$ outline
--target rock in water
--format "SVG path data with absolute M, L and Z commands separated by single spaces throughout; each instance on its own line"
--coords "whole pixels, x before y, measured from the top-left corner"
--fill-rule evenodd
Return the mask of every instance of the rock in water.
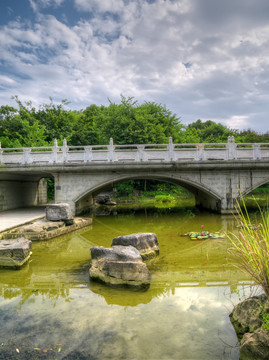
M 260 328 L 253 333 L 246 333 L 243 337 L 241 344 L 240 351 L 240 360 L 268 360 L 269 358 L 269 332 L 264 329 Z
M 69 204 L 63 203 L 59 203 L 61 204 L 51 204 L 46 207 L 46 219 L 50 221 L 64 221 L 67 225 L 71 225 L 74 223 L 73 216 L 71 209 Z
M 149 288 L 150 284 L 150 280 L 151 276 L 145 263 L 142 262 L 142 258 L 138 250 L 132 246 L 114 246 L 109 248 L 101 247 L 91 247 L 91 258 L 92 256 L 91 266 L 89 272 L 91 278 L 115 286 L 119 286 L 123 285 L 133 287 Z
M 240 336 L 247 332 L 253 332 L 262 326 L 262 320 L 260 316 L 261 310 L 261 306 L 267 305 L 266 302 L 266 298 L 263 294 L 259 296 L 256 296 L 248 298 L 235 306 L 230 316 L 231 321 L 235 329 L 236 333 Z
M 240 340 L 242 336 L 240 351 L 240 360 L 255 360 L 257 359 L 262 360 L 269 359 L 269 332 L 262 328 L 263 324 L 261 313 L 269 314 L 269 300 L 263 293 L 263 295 L 251 297 L 243 301 L 234 307 L 233 311 L 230 316 L 231 321 Z
M 135 233 L 130 235 L 120 236 L 113 239 L 112 246 L 119 246 L 117 245 L 126 246 L 132 246 L 139 250 L 140 253 L 143 259 L 148 259 L 154 257 L 159 254 L 159 246 L 158 242 L 157 235 L 153 233 Z
M 3 240 L 0 241 L 0 267 L 11 267 L 16 268 L 20 267 L 28 261 L 31 255 L 31 251 L 32 243 L 31 241 L 22 237 L 22 238 Z

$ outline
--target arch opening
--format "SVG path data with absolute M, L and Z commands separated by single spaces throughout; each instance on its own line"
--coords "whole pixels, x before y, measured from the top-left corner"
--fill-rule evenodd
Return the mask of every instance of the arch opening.
M 257 208 L 257 204 L 258 202 L 259 206 L 266 207 L 268 206 L 269 194 L 269 181 L 264 181 L 259 183 L 258 183 L 256 187 L 254 188 L 249 188 L 239 196 L 238 200 L 239 202 L 241 201 L 241 197 L 243 197 L 247 208 L 251 210 L 251 209 L 256 210 Z
M 134 181 L 142 181 L 146 190 L 148 185 L 157 180 L 160 184 L 170 184 L 175 185 L 183 189 L 194 196 L 195 202 L 195 207 L 203 208 L 211 211 L 220 212 L 221 208 L 221 200 L 217 194 L 213 194 L 211 190 L 204 187 L 200 184 L 195 184 L 188 181 L 184 179 L 180 179 L 159 175 L 146 176 L 140 175 L 132 175 L 134 176 L 123 177 L 119 179 L 113 179 L 106 182 L 98 185 L 93 188 L 87 190 L 82 194 L 74 200 L 76 210 L 76 214 L 89 211 L 92 209 L 96 195 L 108 189 L 112 192 L 112 188 L 116 186 L 127 182 Z

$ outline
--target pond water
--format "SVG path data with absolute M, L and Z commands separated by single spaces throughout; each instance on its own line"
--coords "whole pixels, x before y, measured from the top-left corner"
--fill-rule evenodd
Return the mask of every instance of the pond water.
M 233 230 L 235 225 L 233 217 L 204 213 L 194 214 L 193 210 L 171 209 L 112 211 L 111 215 L 95 217 L 92 226 L 80 231 L 45 242 L 33 242 L 32 261 L 19 271 L 0 270 L 0 359 L 155 359 L 239 359 L 238 340 L 229 319 L 229 314 L 236 303 L 255 288 L 246 276 L 234 267 L 227 255 L 227 239 L 195 241 L 181 235 L 189 231 L 200 231 L 203 224 L 203 230 L 212 232 Z M 135 232 L 156 232 L 160 247 L 160 255 L 154 259 L 147 261 L 152 277 L 151 287 L 146 291 L 136 291 L 129 289 L 115 289 L 89 280 L 90 248 L 95 245 L 110 246 L 114 237 Z

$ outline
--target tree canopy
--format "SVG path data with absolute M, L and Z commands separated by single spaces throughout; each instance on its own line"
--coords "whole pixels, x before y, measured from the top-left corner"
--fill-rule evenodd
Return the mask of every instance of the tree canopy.
M 70 110 L 68 100 L 62 100 L 60 104 L 55 104 L 51 97 L 48 104 L 44 104 L 36 108 L 29 102 L 22 103 L 16 95 L 14 99 L 18 108 L 5 105 L 0 106 L 0 140 L 2 147 L 45 146 L 52 145 L 55 138 L 61 143 L 65 137 L 69 145 L 89 145 L 108 144 L 111 136 L 116 144 L 141 144 L 146 143 L 157 144 L 168 143 L 170 135 L 175 143 L 206 143 L 227 142 L 228 136 L 233 135 L 237 142 L 269 142 L 269 133 L 259 134 L 251 130 L 245 130 L 240 132 L 210 120 L 204 121 L 198 120 L 186 126 L 181 123 L 180 118 L 169 110 L 164 105 L 153 102 L 145 102 L 140 104 L 132 97 L 127 98 L 122 96 L 119 104 L 109 101 L 108 106 L 93 104 L 82 110 Z

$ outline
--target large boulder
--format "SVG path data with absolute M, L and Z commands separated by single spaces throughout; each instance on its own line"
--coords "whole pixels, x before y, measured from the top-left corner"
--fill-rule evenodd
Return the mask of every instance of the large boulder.
M 236 333 L 240 336 L 247 332 L 253 332 L 262 326 L 262 319 L 260 315 L 262 307 L 266 311 L 267 307 L 269 310 L 269 302 L 264 295 L 257 296 L 251 297 L 243 301 L 235 306 L 230 316 L 231 321 L 235 329 Z
M 31 251 L 32 243 L 31 241 L 25 238 L 21 237 L 21 238 L 14 239 L 0 240 L 0 267 L 9 267 L 18 268 L 25 264 L 29 259 L 31 255 Z
M 268 360 L 269 358 L 269 332 L 264 329 L 261 328 L 252 333 L 246 333 L 243 337 L 241 344 L 240 351 L 240 360 Z
M 89 272 L 91 278 L 114 286 L 124 286 L 148 288 L 150 284 L 150 274 L 146 265 L 142 260 L 142 258 L 138 250 L 131 246 L 114 246 L 109 248 L 101 247 L 91 247 L 91 259 L 92 257 L 91 266 Z
M 71 225 L 74 223 L 73 216 L 71 209 L 69 204 L 64 203 L 60 203 L 58 204 L 49 204 L 46 208 L 46 219 L 50 221 L 64 221 L 67 225 Z
M 136 248 L 140 253 L 143 259 L 148 259 L 153 257 L 159 254 L 159 246 L 158 242 L 157 235 L 153 233 L 135 233 L 129 235 L 121 236 L 114 238 L 112 242 L 112 247 L 115 246 L 121 245 L 122 246 L 132 246 Z
M 262 328 L 263 324 L 262 314 L 269 314 L 269 299 L 264 295 L 250 297 L 234 307 L 233 311 L 230 316 L 231 321 L 240 340 L 241 340 L 240 351 L 240 360 L 269 359 L 269 332 Z
M 95 198 L 96 203 L 103 205 L 104 205 L 110 202 L 111 200 L 111 198 L 109 194 L 105 193 L 100 193 L 102 194 L 98 194 Z

